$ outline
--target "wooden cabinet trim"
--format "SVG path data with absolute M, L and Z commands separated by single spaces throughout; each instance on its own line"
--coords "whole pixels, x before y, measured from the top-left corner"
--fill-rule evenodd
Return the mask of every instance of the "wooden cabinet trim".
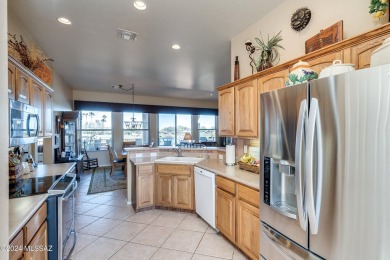
M 233 181 L 227 179 L 220 176 L 216 176 L 216 186 L 222 190 L 223 190 L 232 194 L 235 194 L 236 192 L 236 183 Z
M 157 171 L 158 173 L 171 174 L 181 174 L 190 175 L 192 172 L 191 167 L 192 169 L 191 165 L 187 165 L 169 164 L 157 164 Z

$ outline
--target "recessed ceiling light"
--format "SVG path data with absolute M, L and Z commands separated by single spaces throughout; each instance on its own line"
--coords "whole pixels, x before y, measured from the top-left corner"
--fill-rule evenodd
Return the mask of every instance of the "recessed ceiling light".
M 176 44 L 174 44 L 173 43 L 172 48 L 176 50 L 180 49 L 180 45 Z
M 60 17 L 59 16 L 58 21 L 63 24 L 70 25 L 71 23 L 72 22 L 68 19 L 64 17 Z
M 139 0 L 135 0 L 137 1 L 134 1 L 134 7 L 138 9 L 139 10 L 144 10 L 146 9 L 146 5 L 145 2 Z

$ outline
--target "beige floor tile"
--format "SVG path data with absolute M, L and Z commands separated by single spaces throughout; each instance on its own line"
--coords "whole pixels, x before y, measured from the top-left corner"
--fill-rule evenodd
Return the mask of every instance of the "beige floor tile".
M 178 229 L 174 231 L 164 243 L 161 247 L 180 251 L 184 251 L 194 253 L 199 244 L 204 234 L 204 233 L 192 231 L 184 230 L 180 230 Z
M 194 254 L 191 260 L 226 260 L 222 258 L 219 258 L 208 256 L 196 254 Z
M 80 215 L 76 215 L 75 218 L 75 230 L 77 231 L 90 224 L 99 219 L 99 217 L 92 216 Z M 70 220 L 65 226 L 65 227 L 69 227 L 70 223 Z
M 106 205 L 102 204 L 104 205 L 99 205 L 96 207 L 90 210 L 83 213 L 83 215 L 87 215 L 91 216 L 102 217 L 108 214 L 114 210 L 115 210 L 115 208 L 114 206 Z
M 145 224 L 149 224 L 162 214 L 162 211 L 156 210 L 149 210 L 151 211 L 146 211 L 138 213 L 128 218 L 127 221 L 141 223 Z
M 88 259 L 99 260 L 104 260 L 108 259 L 113 255 L 121 248 L 126 244 L 126 242 L 107 238 L 102 237 L 98 239 L 93 243 L 89 245 L 80 251 L 72 257 L 72 260 L 84 260 Z
M 109 231 L 113 229 L 121 223 L 123 222 L 119 220 L 114 220 L 110 219 L 100 218 L 91 224 L 79 230 L 80 233 L 88 234 L 93 235 L 101 236 Z
M 168 249 L 160 248 L 153 256 L 151 259 L 154 260 L 186 260 L 186 259 L 190 260 L 192 256 L 192 253 L 185 252 L 172 250 Z
M 132 207 L 134 206 L 127 204 L 127 199 L 120 198 L 114 197 L 112 197 L 113 199 L 104 203 L 104 204 L 113 206 L 128 207 L 134 208 Z
M 152 222 L 151 225 L 152 225 L 175 228 L 178 227 L 186 216 L 186 214 L 181 213 L 177 212 L 165 211 Z
M 131 216 L 135 214 L 135 213 L 132 207 L 121 207 L 111 206 L 113 207 L 111 211 L 106 215 L 103 217 L 106 218 L 122 220 L 126 220 Z
M 110 260 L 146 260 L 150 259 L 153 255 L 158 249 L 158 247 L 154 247 L 145 245 L 132 243 L 130 242 L 118 251 L 115 255 L 110 258 Z
M 112 197 L 106 196 L 97 196 L 99 197 L 91 198 L 92 199 L 88 200 L 88 203 L 103 204 L 106 202 L 107 202 L 113 199 Z
M 206 233 L 202 239 L 197 249 L 196 248 L 196 253 L 204 255 L 218 257 L 223 258 L 232 259 L 234 250 L 234 247 L 227 241 L 223 238 L 217 234 L 210 234 Z
M 180 229 L 190 230 L 193 231 L 204 232 L 207 230 L 208 226 L 208 224 L 201 218 L 196 215 L 189 215 L 182 221 L 178 227 Z
M 79 233 L 77 233 L 76 242 L 75 248 L 74 249 L 72 253 L 72 255 L 74 255 L 87 246 L 95 241 L 100 237 L 96 236 Z M 69 239 L 65 248 L 65 252 L 68 253 L 73 244 L 73 237 L 72 235 Z
M 248 258 L 243 255 L 239 250 L 235 249 L 233 255 L 233 260 L 247 260 Z
M 218 231 L 214 229 L 210 226 L 209 225 L 206 231 L 206 233 L 211 234 L 217 234 L 218 232 Z
M 133 238 L 147 226 L 148 225 L 138 223 L 128 222 L 124 221 L 126 222 L 123 222 L 107 233 L 102 236 L 106 237 L 120 240 L 129 241 Z
M 97 207 L 99 205 L 95 204 L 86 202 L 82 202 L 84 203 L 81 203 L 76 206 L 75 207 L 75 212 L 78 214 L 82 214 L 92 209 Z
M 152 226 L 148 226 L 138 234 L 135 238 L 131 240 L 131 242 L 160 247 L 165 241 L 172 233 L 175 230 L 172 228 L 166 227 Z

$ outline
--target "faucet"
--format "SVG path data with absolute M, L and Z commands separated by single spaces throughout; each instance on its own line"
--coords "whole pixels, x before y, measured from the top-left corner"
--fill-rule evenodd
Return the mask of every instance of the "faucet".
M 176 147 L 172 149 L 172 150 L 176 152 L 178 157 L 182 157 L 182 150 L 180 146 L 178 147 Z

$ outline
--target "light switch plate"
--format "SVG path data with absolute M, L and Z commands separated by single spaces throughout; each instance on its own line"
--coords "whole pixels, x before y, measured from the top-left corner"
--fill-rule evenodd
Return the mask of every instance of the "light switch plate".
M 244 151 L 242 152 L 247 153 L 248 151 L 248 146 L 246 145 L 244 145 L 244 150 L 243 148 Z

